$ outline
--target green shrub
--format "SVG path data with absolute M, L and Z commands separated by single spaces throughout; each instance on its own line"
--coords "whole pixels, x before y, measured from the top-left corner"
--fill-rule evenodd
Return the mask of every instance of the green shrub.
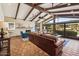
M 60 35 L 64 35 L 64 31 L 56 31 L 56 33 Z
M 73 36 L 77 36 L 77 32 L 73 31 L 66 31 L 65 34 L 66 37 Z M 57 34 L 64 36 L 64 31 L 56 31 Z

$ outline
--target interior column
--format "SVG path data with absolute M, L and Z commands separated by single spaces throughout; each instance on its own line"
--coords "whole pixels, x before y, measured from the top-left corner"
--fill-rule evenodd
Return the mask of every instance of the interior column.
M 43 23 L 41 21 L 40 26 L 40 33 L 43 33 Z
M 66 24 L 64 22 L 64 38 L 66 35 L 65 36 L 66 33 Z
M 53 34 L 55 34 L 56 28 L 55 20 L 55 16 L 54 15 L 53 24 Z

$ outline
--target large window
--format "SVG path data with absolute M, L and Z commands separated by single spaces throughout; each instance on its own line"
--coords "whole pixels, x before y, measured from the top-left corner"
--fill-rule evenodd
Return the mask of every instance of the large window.
M 79 18 L 56 18 L 55 21 L 56 27 L 55 25 L 56 30 L 56 33 L 61 34 L 59 35 L 70 36 L 70 37 L 73 36 L 77 36 L 78 35 L 79 37 L 79 25 L 78 21 L 79 23 Z M 47 23 L 49 24 L 53 24 L 53 20 L 49 22 Z M 52 27 L 53 29 L 53 26 Z
M 77 32 L 77 36 L 79 36 L 79 23 L 68 23 L 70 24 L 66 24 L 66 31 L 72 31 Z
M 53 32 L 53 25 L 45 25 L 47 32 L 48 33 L 52 34 Z
M 56 24 L 56 30 L 61 31 L 65 30 L 64 29 L 64 24 Z
M 79 23 L 68 23 L 70 24 L 66 24 L 66 30 L 78 32 L 79 30 Z

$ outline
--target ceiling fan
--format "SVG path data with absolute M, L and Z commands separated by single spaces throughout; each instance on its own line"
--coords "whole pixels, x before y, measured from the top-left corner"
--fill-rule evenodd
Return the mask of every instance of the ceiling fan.
M 39 19 L 43 19 L 43 17 L 41 16 L 38 17 Z

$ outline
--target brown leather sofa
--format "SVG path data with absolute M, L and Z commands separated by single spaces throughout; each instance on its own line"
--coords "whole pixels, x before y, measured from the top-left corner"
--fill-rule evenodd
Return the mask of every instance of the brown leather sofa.
M 43 34 L 34 33 L 30 33 L 29 36 L 29 40 L 43 50 L 47 53 L 52 56 L 57 56 L 62 54 L 62 52 L 64 40 L 60 40 L 56 38 L 55 37 L 50 35 L 50 36 Z

